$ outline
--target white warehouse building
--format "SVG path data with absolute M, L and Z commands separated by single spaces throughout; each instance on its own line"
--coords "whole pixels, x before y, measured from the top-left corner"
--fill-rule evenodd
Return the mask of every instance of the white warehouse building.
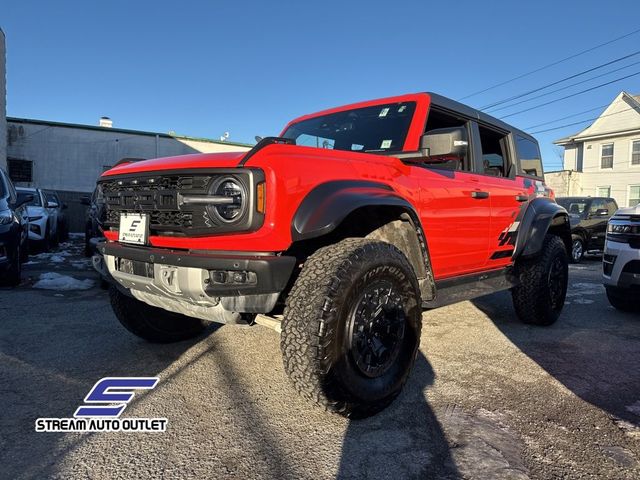
M 100 175 L 123 158 L 145 159 L 196 153 L 247 151 L 252 145 L 162 133 L 113 128 L 110 118 L 102 117 L 98 126 L 64 123 L 59 122 L 8 117 L 7 122 L 7 135 L 1 135 L 7 139 L 7 170 L 15 185 L 41 188 L 58 192 L 62 201 L 68 205 L 71 231 L 83 231 L 84 213 L 86 208 L 79 203 L 83 195 L 91 194 Z

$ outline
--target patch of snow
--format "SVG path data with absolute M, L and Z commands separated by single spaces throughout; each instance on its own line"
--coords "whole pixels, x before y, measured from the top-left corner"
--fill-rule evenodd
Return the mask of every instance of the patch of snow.
M 55 254 L 51 256 L 49 260 L 54 263 L 62 263 L 65 261 L 65 257 L 61 255 L 55 255 Z
M 573 297 L 585 295 L 597 295 L 601 294 L 604 289 L 603 285 L 601 284 L 585 282 L 580 282 L 578 283 L 571 284 L 571 291 L 567 293 L 567 297 Z
M 53 272 L 49 272 L 40 275 L 39 280 L 32 286 L 35 288 L 41 289 L 65 291 L 68 290 L 86 290 L 92 288 L 95 283 L 89 279 L 79 280 L 69 276 L 63 275 Z
M 84 239 L 85 235 L 83 232 L 72 232 L 68 234 L 70 239 L 71 238 L 80 239 Z
M 42 262 L 33 261 L 29 261 L 22 264 L 23 266 L 39 264 Z
M 576 304 L 593 304 L 594 302 L 594 300 L 581 298 L 574 298 L 573 301 Z
M 626 410 L 636 415 L 640 416 L 640 401 L 638 401 L 633 404 L 626 407 Z
M 71 264 L 74 268 L 81 269 L 87 269 L 89 268 L 91 264 L 91 260 L 80 260 L 78 261 L 72 261 Z

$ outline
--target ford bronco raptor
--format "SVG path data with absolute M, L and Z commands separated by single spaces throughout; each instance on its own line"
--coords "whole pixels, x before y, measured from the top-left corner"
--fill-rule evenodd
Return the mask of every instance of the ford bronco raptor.
M 269 319 L 280 330 L 284 368 L 298 392 L 327 409 L 354 418 L 379 412 L 399 394 L 415 361 L 420 339 L 422 310 L 510 288 L 517 316 L 525 323 L 548 326 L 557 319 L 565 303 L 571 235 L 567 211 L 554 201 L 552 191 L 545 186 L 538 143 L 529 135 L 483 113 L 433 93 L 419 93 L 348 105 L 297 118 L 286 126 L 279 137 L 262 138 L 249 152 L 189 155 L 122 164 L 104 173 L 97 184 L 107 208 L 104 243 L 99 246 L 116 284 L 109 293 L 117 319 L 134 334 L 152 342 L 174 342 L 198 335 L 209 322 L 236 323 Z

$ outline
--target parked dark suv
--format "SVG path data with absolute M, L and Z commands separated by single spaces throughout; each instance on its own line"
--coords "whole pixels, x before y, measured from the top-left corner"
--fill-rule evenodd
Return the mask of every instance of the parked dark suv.
M 28 258 L 28 239 L 29 225 L 26 207 L 26 203 L 32 200 L 32 195 L 18 201 L 18 195 L 6 172 L 0 168 L 0 284 L 9 285 L 16 285 L 20 283 L 21 265 Z
M 572 243 L 571 260 L 575 263 L 579 263 L 587 251 L 596 250 L 604 250 L 607 222 L 618 208 L 616 201 L 612 198 L 600 197 L 560 197 L 555 200 L 568 211 L 571 225 Z

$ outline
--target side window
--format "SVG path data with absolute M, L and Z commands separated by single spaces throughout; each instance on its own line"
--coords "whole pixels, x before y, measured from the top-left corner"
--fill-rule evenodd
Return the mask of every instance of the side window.
M 605 200 L 596 199 L 591 202 L 591 205 L 589 211 L 590 214 L 596 214 L 598 210 L 607 209 L 607 208 Z
M 5 177 L 5 182 L 8 188 L 10 201 L 15 204 L 17 201 L 18 197 L 17 192 L 13 184 L 8 177 Z
M 520 167 L 523 174 L 541 178 L 543 178 L 543 172 L 542 161 L 539 148 L 537 143 L 533 141 L 518 135 L 515 135 L 516 145 Z
M 302 146 L 310 146 L 318 148 L 333 149 L 335 144 L 335 139 L 324 138 L 320 136 L 311 135 L 303 133 L 296 138 L 296 144 Z
M 8 176 L 4 170 L 0 170 L 0 197 L 7 196 L 11 204 L 15 204 L 17 201 L 17 193 L 14 186 Z
M 458 127 L 464 128 L 467 132 L 467 138 L 469 135 L 467 123 L 467 119 L 437 110 L 437 108 L 432 108 L 429 112 L 425 129 L 425 133 L 438 129 Z M 427 165 L 430 168 L 437 168 L 453 170 L 468 171 L 472 170 L 470 154 L 469 153 L 461 160 L 450 160 L 435 164 Z
M 505 177 L 509 176 L 509 169 L 510 163 L 507 144 L 507 135 L 479 125 L 480 139 L 481 140 L 483 173 L 494 176 Z

